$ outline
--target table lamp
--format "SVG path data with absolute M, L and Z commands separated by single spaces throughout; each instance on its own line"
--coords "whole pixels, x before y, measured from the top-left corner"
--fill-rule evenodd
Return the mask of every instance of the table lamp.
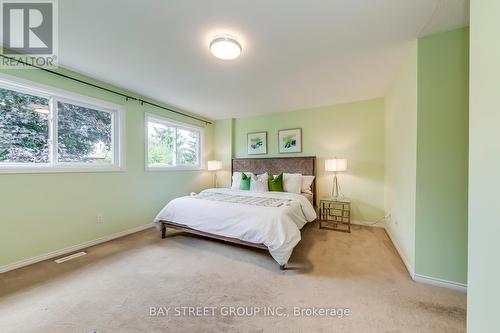
M 332 191 L 332 197 L 335 199 L 343 199 L 343 195 L 342 195 L 338 181 L 337 172 L 347 171 L 347 161 L 346 159 L 342 159 L 332 158 L 334 159 L 329 159 L 325 160 L 325 170 L 328 172 L 334 172 L 333 186 Z
M 222 162 L 217 160 L 212 160 L 207 162 L 207 167 L 208 171 L 214 171 L 214 187 L 217 187 L 217 171 L 222 169 Z

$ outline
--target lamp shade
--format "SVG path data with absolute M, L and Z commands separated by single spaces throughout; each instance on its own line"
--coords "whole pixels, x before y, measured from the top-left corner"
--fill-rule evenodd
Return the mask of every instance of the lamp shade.
M 333 158 L 335 159 L 329 159 L 325 160 L 325 170 L 331 172 L 333 172 L 346 171 L 347 167 L 347 160 L 345 159 L 339 159 Z
M 222 161 L 212 160 L 207 162 L 207 169 L 210 171 L 216 171 L 221 169 L 222 167 Z

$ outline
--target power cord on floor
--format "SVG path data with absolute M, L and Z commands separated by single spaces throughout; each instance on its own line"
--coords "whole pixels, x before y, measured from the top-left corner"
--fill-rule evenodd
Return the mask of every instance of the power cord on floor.
M 371 226 L 387 220 L 391 215 L 392 214 L 388 214 L 374 221 L 359 221 L 360 224 L 363 225 Z

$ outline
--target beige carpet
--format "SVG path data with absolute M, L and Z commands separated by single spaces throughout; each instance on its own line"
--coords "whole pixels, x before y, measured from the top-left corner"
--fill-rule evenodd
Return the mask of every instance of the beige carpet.
M 160 239 L 158 230 L 152 229 L 90 248 L 86 256 L 59 265 L 50 260 L 0 275 L 0 332 L 173 332 L 465 332 L 466 295 L 458 292 L 416 283 L 411 280 L 390 241 L 382 229 L 355 226 L 351 234 L 320 230 L 314 224 L 303 231 L 303 239 L 293 253 L 288 271 L 279 271 L 278 265 L 266 252 L 185 235 L 170 236 L 164 240 Z M 308 312 L 312 308 L 348 308 L 352 314 L 342 318 L 331 316 L 294 316 L 294 306 Z M 182 306 L 200 307 L 196 311 L 206 310 L 207 316 L 176 316 L 183 311 Z M 171 307 L 168 316 L 150 316 L 150 307 Z M 238 316 L 245 310 L 249 316 Z M 273 310 L 282 316 L 269 314 Z

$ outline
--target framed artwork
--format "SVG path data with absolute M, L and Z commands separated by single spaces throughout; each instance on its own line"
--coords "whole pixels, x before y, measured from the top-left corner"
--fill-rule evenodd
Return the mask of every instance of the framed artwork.
M 260 132 L 250 133 L 247 134 L 247 154 L 250 155 L 267 154 L 267 133 L 265 130 L 264 132 Z
M 298 153 L 302 152 L 302 139 L 301 128 L 297 128 L 294 129 L 279 130 L 278 138 L 279 148 L 279 153 Z

